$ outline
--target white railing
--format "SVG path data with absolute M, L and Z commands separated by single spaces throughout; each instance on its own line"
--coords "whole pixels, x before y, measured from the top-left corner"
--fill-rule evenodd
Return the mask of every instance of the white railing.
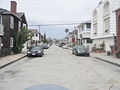
M 4 27 L 1 23 L 0 26 L 0 35 L 2 35 L 3 37 L 4 33 Z
M 90 38 L 91 34 L 91 32 L 89 31 L 86 31 L 82 32 L 82 37 L 85 38 Z

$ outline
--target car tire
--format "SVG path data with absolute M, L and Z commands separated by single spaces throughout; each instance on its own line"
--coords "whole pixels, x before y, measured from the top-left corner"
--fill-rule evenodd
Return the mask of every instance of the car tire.
M 87 57 L 90 57 L 90 54 L 87 54 Z
M 27 57 L 32 57 L 29 55 L 27 55 Z
M 76 51 L 75 55 L 78 56 L 78 53 Z

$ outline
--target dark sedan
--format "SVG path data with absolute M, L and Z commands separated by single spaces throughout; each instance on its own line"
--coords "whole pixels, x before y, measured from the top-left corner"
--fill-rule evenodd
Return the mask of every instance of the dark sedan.
M 72 50 L 72 53 L 76 55 L 77 56 L 82 55 L 86 56 L 90 56 L 90 54 L 87 48 L 86 47 L 77 45 L 78 46 L 74 46 Z
M 34 46 L 33 48 L 32 46 L 32 50 L 31 48 L 27 53 L 28 58 L 29 57 L 34 56 L 38 56 L 42 57 L 44 55 L 44 51 L 42 47 L 40 46 Z

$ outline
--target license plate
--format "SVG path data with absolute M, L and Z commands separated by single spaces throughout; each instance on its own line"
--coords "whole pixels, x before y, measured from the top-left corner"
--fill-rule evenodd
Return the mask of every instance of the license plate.
M 35 55 L 35 53 L 31 54 L 34 55 Z

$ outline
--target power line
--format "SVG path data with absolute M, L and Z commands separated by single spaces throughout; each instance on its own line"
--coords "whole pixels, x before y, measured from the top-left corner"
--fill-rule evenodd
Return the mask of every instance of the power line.
M 72 25 L 81 24 L 79 23 L 67 23 L 63 24 L 32 24 L 27 26 L 51 26 L 64 25 Z

